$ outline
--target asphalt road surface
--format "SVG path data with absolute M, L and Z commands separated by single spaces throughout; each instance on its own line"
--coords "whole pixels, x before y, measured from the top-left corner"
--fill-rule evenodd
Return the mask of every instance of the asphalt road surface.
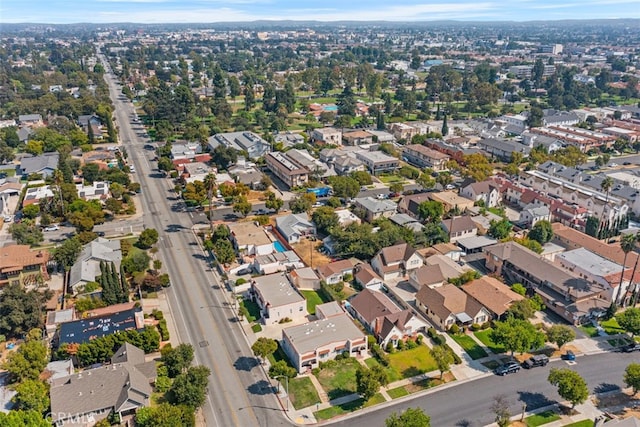
M 525 403 L 528 411 L 561 401 L 554 387 L 547 382 L 547 376 L 551 367 L 568 367 L 580 373 L 587 382 L 590 392 L 602 392 L 624 386 L 622 381 L 624 370 L 629 363 L 640 361 L 639 353 L 625 354 L 609 352 L 591 356 L 578 357 L 576 363 L 570 366 L 565 361 L 555 361 L 544 367 L 539 367 L 529 370 L 523 369 L 519 372 L 502 377 L 492 375 L 478 380 L 463 383 L 394 405 L 365 413 L 353 418 L 344 419 L 334 425 L 351 427 L 358 426 L 367 427 L 382 426 L 386 418 L 393 412 L 401 412 L 410 407 L 421 407 L 431 418 L 431 425 L 451 427 L 457 426 L 474 427 L 484 426 L 493 423 L 495 416 L 490 409 L 494 397 L 501 394 L 505 395 L 510 404 L 510 411 L 513 416 L 521 413 Z
M 192 224 L 189 216 L 171 209 L 172 190 L 167 180 L 161 178 L 152 168 L 143 145 L 149 142 L 147 138 L 132 128 L 133 105 L 121 97 L 113 75 L 107 73 L 106 78 L 115 108 L 115 114 L 121 140 L 137 170 L 137 178 L 142 187 L 141 200 L 144 211 L 144 223 L 147 228 L 154 228 L 159 231 L 158 254 L 171 278 L 172 286 L 167 290 L 171 309 L 181 342 L 191 343 L 195 350 L 195 362 L 211 368 L 207 399 L 202 409 L 207 426 L 267 426 L 290 425 L 285 419 L 274 394 L 274 389 L 256 362 L 239 326 L 236 322 L 233 306 L 227 302 L 228 295 L 221 284 L 215 282 L 213 276 L 191 229 Z M 100 56 L 104 64 L 106 58 Z

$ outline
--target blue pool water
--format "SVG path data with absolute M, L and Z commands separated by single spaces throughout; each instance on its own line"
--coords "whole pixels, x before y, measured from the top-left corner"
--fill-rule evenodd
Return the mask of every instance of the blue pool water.
M 325 105 L 327 106 L 323 106 L 323 110 L 333 112 L 338 111 L 338 106 L 336 105 Z
M 274 241 L 274 247 L 277 252 L 284 252 L 287 250 L 280 241 Z

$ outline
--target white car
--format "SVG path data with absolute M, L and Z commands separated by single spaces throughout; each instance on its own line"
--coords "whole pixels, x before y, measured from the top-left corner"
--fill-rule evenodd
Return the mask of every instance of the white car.
M 60 229 L 59 226 L 54 224 L 55 225 L 51 225 L 44 228 L 44 231 L 47 232 L 54 231 L 58 231 Z
M 619 166 L 617 163 L 612 163 L 614 162 L 610 163 L 609 162 L 609 167 L 613 167 L 611 168 Z
M 132 165 L 130 165 L 129 168 L 130 173 L 135 173 L 136 171 L 134 166 Z

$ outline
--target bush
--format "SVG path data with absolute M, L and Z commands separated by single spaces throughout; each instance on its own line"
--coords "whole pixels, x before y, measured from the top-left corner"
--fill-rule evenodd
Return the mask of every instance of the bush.
M 377 344 L 374 344 L 374 345 L 370 347 L 371 352 L 376 359 L 384 366 L 388 366 L 390 362 L 388 356 L 384 352 L 381 347 Z
M 395 349 L 392 341 L 389 341 L 385 347 L 385 351 L 388 353 L 394 353 L 395 351 Z
M 351 357 L 349 353 L 345 351 L 339 354 L 335 357 L 335 360 L 343 360 L 348 359 Z
M 159 330 L 162 341 L 168 341 L 170 338 L 166 320 L 164 318 L 159 321 L 158 326 L 158 330 Z
M 442 335 L 438 334 L 431 338 L 434 344 L 437 345 L 443 345 L 446 343 L 446 339 Z
M 312 374 L 317 377 L 320 373 L 321 369 L 319 368 L 313 368 L 312 370 Z
M 449 351 L 452 356 L 454 360 L 454 364 L 461 364 L 462 362 L 461 358 L 445 343 L 441 344 L 441 345 Z
M 438 335 L 438 334 L 435 328 L 431 327 L 430 327 L 427 332 L 428 336 L 433 339 L 434 337 Z
M 157 392 L 164 393 L 166 392 L 171 388 L 172 382 L 170 378 L 166 376 L 157 376 L 156 380 L 155 381 L 155 389 Z
M 262 328 L 260 324 L 255 324 L 251 326 L 252 331 L 255 333 L 261 332 L 262 330 Z M 247 312 L 248 314 L 248 311 Z
M 236 280 L 235 285 L 238 286 L 242 285 L 243 284 L 247 283 L 247 280 L 243 278 L 240 278 Z
M 413 340 L 409 340 L 406 342 L 406 346 L 408 350 L 413 349 L 417 347 L 418 347 L 419 344 L 415 341 Z
M 460 329 L 458 325 L 454 323 L 449 329 L 449 332 L 453 334 L 456 334 L 460 332 Z
M 401 351 L 406 349 L 406 345 L 405 341 L 401 340 L 399 340 L 397 345 L 397 349 Z
M 278 323 L 281 324 L 292 322 L 292 319 L 291 319 L 287 317 L 280 319 Z
M 423 336 L 422 334 L 418 334 L 415 341 L 417 343 L 415 344 L 421 345 L 423 341 Z
M 475 332 L 476 331 L 480 330 L 482 327 L 482 326 L 476 323 L 475 323 L 471 325 L 470 329 Z
M 157 309 L 154 309 L 151 314 L 155 319 L 159 321 L 164 319 L 164 316 L 162 311 Z
M 492 326 L 492 322 L 490 321 L 488 321 L 486 322 L 481 325 L 481 329 L 485 330 L 486 329 L 490 328 Z
M 367 335 L 367 339 L 368 347 L 371 348 L 377 342 L 375 337 L 372 335 Z

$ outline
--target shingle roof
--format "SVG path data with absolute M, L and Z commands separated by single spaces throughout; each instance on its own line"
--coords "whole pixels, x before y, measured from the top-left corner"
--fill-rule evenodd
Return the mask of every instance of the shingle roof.
M 38 173 L 46 169 L 56 170 L 58 166 L 59 160 L 59 155 L 56 151 L 56 153 L 48 153 L 40 156 L 28 157 L 22 158 L 20 166 L 24 174 Z
M 494 278 L 486 276 L 472 281 L 462 286 L 462 290 L 488 309 L 497 316 L 504 314 L 513 302 L 524 299 L 524 297 L 514 292 L 506 285 Z
M 442 321 L 451 315 L 455 315 L 464 313 L 473 319 L 481 310 L 483 306 L 469 296 L 459 288 L 452 284 L 444 284 L 444 285 L 432 288 L 427 286 L 423 286 L 416 295 L 416 299 L 437 315 Z
M 442 224 L 447 232 L 451 234 L 459 233 L 465 231 L 477 229 L 477 226 L 470 216 L 465 215 L 463 216 L 454 217 L 442 221 Z
M 391 299 L 381 292 L 375 291 L 368 289 L 364 289 L 349 301 L 351 306 L 366 322 L 370 324 L 377 318 L 402 311 L 399 307 L 392 302 Z

